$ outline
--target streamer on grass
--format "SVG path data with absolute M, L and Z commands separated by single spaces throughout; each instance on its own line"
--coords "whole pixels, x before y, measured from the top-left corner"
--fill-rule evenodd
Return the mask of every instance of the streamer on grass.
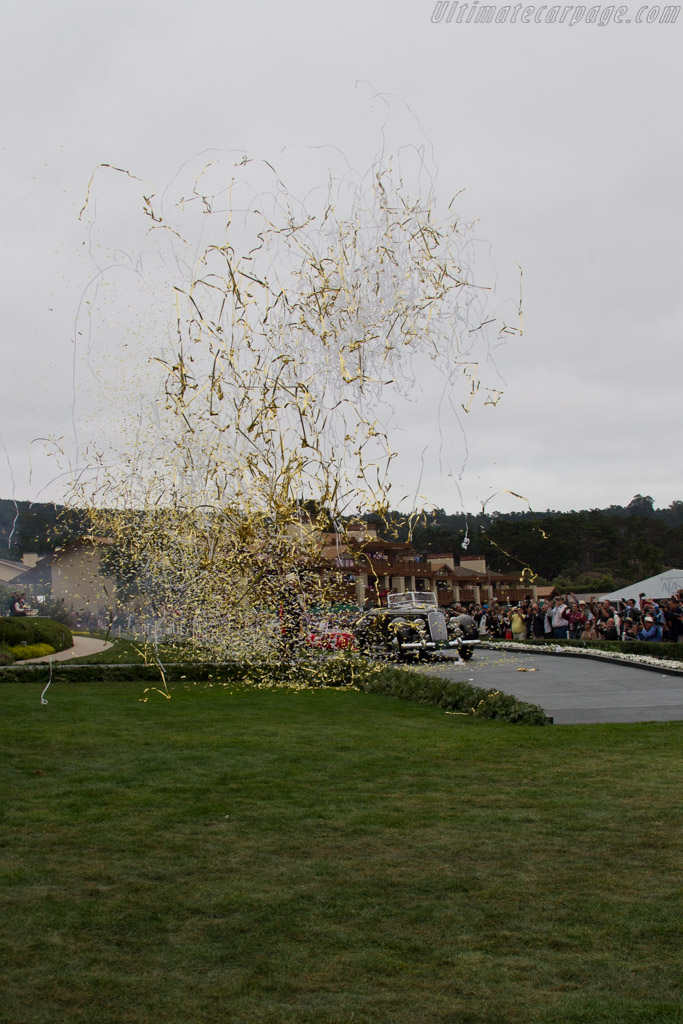
M 53 674 L 53 662 L 51 658 L 49 660 L 49 673 L 48 680 L 46 685 L 41 693 L 40 701 L 41 705 L 47 705 L 48 701 L 45 697 L 45 695 L 52 682 Z

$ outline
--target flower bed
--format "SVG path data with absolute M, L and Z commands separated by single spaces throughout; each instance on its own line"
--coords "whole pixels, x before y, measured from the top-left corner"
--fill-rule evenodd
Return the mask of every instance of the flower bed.
M 49 644 L 43 643 L 35 643 L 23 645 L 15 645 L 9 648 L 10 652 L 16 661 L 20 661 L 25 660 L 48 656 L 55 653 L 55 648 Z
M 683 672 L 683 649 L 679 659 L 671 658 L 672 650 L 677 653 L 676 648 L 673 644 L 626 641 L 604 641 L 558 640 L 527 640 L 522 642 L 503 640 L 491 640 L 487 645 L 492 648 L 522 651 L 537 650 L 564 654 L 598 657 L 618 662 Z

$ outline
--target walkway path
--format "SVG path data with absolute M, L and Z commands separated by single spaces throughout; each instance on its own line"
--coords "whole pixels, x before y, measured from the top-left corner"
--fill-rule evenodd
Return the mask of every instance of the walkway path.
M 50 661 L 64 661 L 76 658 L 83 657 L 99 653 L 111 647 L 112 643 L 97 639 L 73 635 L 74 644 L 71 648 L 46 656 L 30 659 L 23 660 L 18 664 L 46 663 Z
M 683 678 L 626 665 L 579 657 L 560 657 L 484 649 L 476 651 L 470 662 L 449 661 L 434 665 L 430 671 L 483 687 L 495 687 L 531 703 L 540 704 L 557 724 L 660 721 L 683 720 Z

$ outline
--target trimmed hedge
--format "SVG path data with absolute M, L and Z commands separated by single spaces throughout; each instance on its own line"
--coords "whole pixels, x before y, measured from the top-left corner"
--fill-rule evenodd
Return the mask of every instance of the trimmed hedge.
M 436 706 L 453 713 L 468 714 L 487 719 L 497 719 L 516 724 L 545 725 L 552 722 L 540 706 L 527 703 L 511 695 L 414 671 L 385 667 L 378 672 L 355 681 L 359 688 L 367 692 L 387 695 L 428 705 Z
M 515 643 L 520 642 L 528 646 L 553 647 L 558 645 L 627 654 L 646 655 L 658 658 L 683 662 L 683 644 L 677 644 L 669 642 L 637 641 L 596 641 L 545 639 L 536 638 L 526 639 L 522 641 L 513 641 L 500 638 L 491 638 L 491 642 L 497 644 Z
M 47 644 L 57 651 L 65 650 L 73 646 L 73 640 L 72 633 L 66 625 L 47 618 L 18 616 L 16 617 L 0 618 L 0 643 L 12 647 L 18 645 L 24 641 L 28 644 Z
M 164 663 L 164 675 L 167 682 L 190 681 L 221 685 L 252 685 L 265 688 L 292 687 L 301 689 L 328 686 L 352 686 L 365 692 L 395 697 L 441 708 L 445 711 L 518 724 L 539 725 L 549 724 L 550 720 L 539 706 L 529 704 L 509 695 L 409 669 L 382 666 L 351 655 L 291 663 Z M 153 665 L 89 664 L 66 664 L 57 662 L 52 665 L 53 682 L 106 682 L 132 681 L 155 686 L 161 685 L 160 670 Z M 47 683 L 50 667 L 46 664 L 0 667 L 0 682 Z

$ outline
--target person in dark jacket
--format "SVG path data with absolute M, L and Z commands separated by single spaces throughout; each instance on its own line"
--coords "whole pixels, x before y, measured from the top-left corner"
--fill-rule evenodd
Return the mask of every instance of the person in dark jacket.
M 546 609 L 544 605 L 533 604 L 531 612 L 531 633 L 534 638 L 544 639 L 545 635 L 545 627 Z
M 597 628 L 600 639 L 609 641 L 614 640 L 619 640 L 619 632 L 616 626 L 614 618 L 609 617 L 603 624 L 599 622 Z

